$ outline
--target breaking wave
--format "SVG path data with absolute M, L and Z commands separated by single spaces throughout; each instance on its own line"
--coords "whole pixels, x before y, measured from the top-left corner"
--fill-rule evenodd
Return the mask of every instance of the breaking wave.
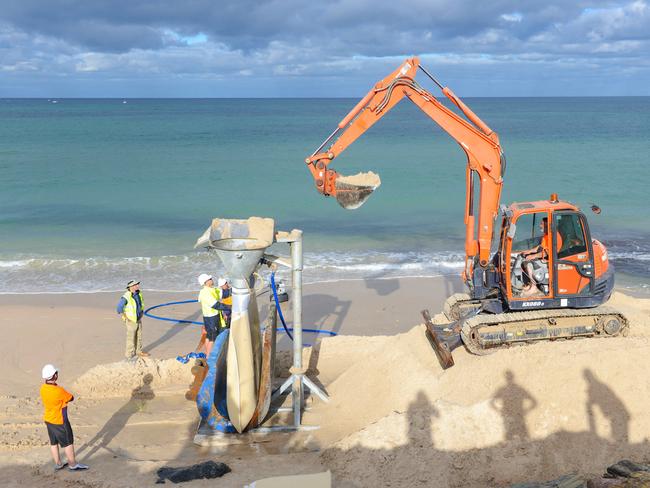
M 226 273 L 214 253 L 200 252 L 184 255 L 173 255 L 149 257 L 130 257 L 120 258 L 98 257 L 77 259 L 67 258 L 25 257 L 20 259 L 0 260 L 0 293 L 64 293 L 113 291 L 122 290 L 126 282 L 134 278 L 140 279 L 147 290 L 168 291 L 188 291 L 197 289 L 196 277 L 203 272 L 219 275 Z M 455 253 L 406 252 L 402 253 L 388 252 L 350 253 L 329 252 L 325 253 L 305 253 L 303 278 L 305 283 L 350 279 L 403 277 L 408 276 L 433 276 L 459 273 L 462 267 L 463 256 Z M 289 277 L 287 271 L 280 269 L 279 274 Z
M 195 252 L 181 255 L 126 257 L 56 258 L 32 256 L 14 256 L 10 259 L 0 260 L 0 293 L 78 293 L 122 290 L 126 282 L 135 278 L 140 279 L 147 290 L 164 291 L 186 291 L 197 290 L 196 277 L 205 272 L 217 275 L 226 274 L 216 254 L 209 252 Z M 303 278 L 305 283 L 311 283 L 352 279 L 375 279 L 405 277 L 425 277 L 460 274 L 463 266 L 464 255 L 452 252 L 433 251 L 382 252 L 371 251 L 367 252 L 305 252 Z M 631 249 L 628 241 L 628 250 L 609 244 L 609 255 L 618 272 L 634 278 L 634 288 L 645 289 L 650 288 L 650 245 L 635 243 Z M 288 270 L 278 269 L 280 276 L 289 279 Z

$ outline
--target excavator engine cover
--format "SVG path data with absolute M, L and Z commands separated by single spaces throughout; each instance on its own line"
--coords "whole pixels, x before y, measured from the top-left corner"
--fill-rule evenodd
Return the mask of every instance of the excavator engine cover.
M 355 209 L 360 207 L 369 197 L 376 188 L 380 186 L 381 182 L 379 176 L 371 171 L 366 173 L 361 173 L 351 176 L 345 176 L 339 175 L 335 181 L 336 195 L 337 202 L 345 209 Z

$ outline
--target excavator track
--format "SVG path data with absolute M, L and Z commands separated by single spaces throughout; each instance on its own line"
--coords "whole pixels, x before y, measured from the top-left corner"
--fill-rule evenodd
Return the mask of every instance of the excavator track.
M 481 304 L 480 300 L 472 300 L 469 294 L 465 293 L 455 293 L 446 300 L 443 306 L 443 312 L 450 321 L 455 321 L 459 320 L 473 311 L 480 308 Z
M 461 330 L 461 339 L 470 352 L 477 355 L 485 355 L 514 344 L 523 344 L 546 340 L 569 339 L 576 337 L 611 337 L 628 334 L 629 326 L 628 319 L 617 309 L 607 306 L 601 306 L 589 309 L 558 309 L 502 313 L 498 314 L 479 314 L 464 321 Z

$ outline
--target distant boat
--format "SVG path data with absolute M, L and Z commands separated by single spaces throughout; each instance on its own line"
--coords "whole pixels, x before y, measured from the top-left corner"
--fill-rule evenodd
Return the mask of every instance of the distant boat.
M 125 100 L 122 101 L 123 104 L 127 104 L 127 101 Z
M 59 102 L 56 100 L 52 100 L 51 104 L 52 103 L 55 104 Z

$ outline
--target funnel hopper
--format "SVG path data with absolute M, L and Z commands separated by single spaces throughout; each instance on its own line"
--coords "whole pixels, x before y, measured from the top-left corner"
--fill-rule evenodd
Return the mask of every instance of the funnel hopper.
M 233 281 L 239 280 L 243 280 L 247 282 L 263 255 L 266 248 L 270 245 L 268 241 L 252 238 L 228 238 L 215 241 L 211 243 L 224 265 L 228 274 Z
M 337 202 L 345 209 L 355 209 L 360 207 L 367 200 L 374 190 L 381 185 L 381 181 L 378 175 L 372 172 L 360 173 L 350 176 L 345 176 L 339 175 L 335 181 L 336 195 Z
M 273 218 L 251 217 L 247 219 L 225 219 L 215 218 L 209 227 L 197 241 L 195 247 L 205 247 L 215 249 L 235 286 L 242 288 L 247 288 L 247 282 L 260 260 L 266 248 L 273 243 L 275 231 Z

